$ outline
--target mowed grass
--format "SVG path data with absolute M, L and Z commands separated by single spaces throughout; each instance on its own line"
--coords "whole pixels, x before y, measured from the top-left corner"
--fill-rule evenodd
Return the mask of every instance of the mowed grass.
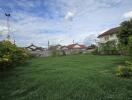
M 0 88 L 0 100 L 132 100 L 132 79 L 121 78 L 116 76 L 116 74 L 115 70 L 119 64 L 120 65 L 123 61 L 128 59 L 127 57 L 119 56 L 108 56 L 86 55 L 70 55 L 72 56 L 57 57 L 39 58 L 35 58 L 31 60 L 26 64 L 22 66 L 17 67 L 12 70 L 5 72 L 1 73 Z

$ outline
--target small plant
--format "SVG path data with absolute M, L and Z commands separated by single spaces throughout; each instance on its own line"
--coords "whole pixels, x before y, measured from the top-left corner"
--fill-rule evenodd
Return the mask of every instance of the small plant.
M 132 68 L 124 66 L 119 66 L 117 71 L 117 75 L 120 76 L 124 77 L 128 77 L 132 76 Z
M 125 77 L 129 77 L 132 76 L 132 63 L 128 61 L 126 61 L 125 64 L 125 66 L 119 66 L 117 70 L 117 76 Z

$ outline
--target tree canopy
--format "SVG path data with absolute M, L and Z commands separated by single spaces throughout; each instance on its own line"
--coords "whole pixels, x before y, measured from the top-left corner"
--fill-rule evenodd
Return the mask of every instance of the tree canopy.
M 120 28 L 119 35 L 118 33 L 120 43 L 125 44 L 123 45 L 128 45 L 130 35 L 131 37 L 132 35 L 132 19 L 125 21 L 120 24 Z

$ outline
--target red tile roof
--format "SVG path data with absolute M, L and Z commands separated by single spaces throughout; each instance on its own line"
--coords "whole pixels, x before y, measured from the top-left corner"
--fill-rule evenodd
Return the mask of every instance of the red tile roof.
M 85 45 L 75 44 L 71 44 L 67 46 L 69 50 L 70 49 L 75 49 L 75 46 L 78 45 L 79 46 L 78 49 L 85 49 L 87 47 Z
M 98 38 L 108 35 L 117 33 L 119 31 L 120 27 L 115 27 L 117 28 L 113 28 L 99 35 Z

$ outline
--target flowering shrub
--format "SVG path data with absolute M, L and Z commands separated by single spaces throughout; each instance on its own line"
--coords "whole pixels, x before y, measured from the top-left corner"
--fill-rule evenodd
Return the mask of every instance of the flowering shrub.
M 20 48 L 13 44 L 9 41 L 1 41 L 0 44 L 0 70 L 4 70 L 9 67 L 12 66 L 13 66 L 24 63 L 29 57 L 29 55 L 24 49 Z
M 132 76 L 132 63 L 128 61 L 125 62 L 126 65 L 124 66 L 119 66 L 117 70 L 117 75 L 120 76 L 124 77 L 128 77 Z

